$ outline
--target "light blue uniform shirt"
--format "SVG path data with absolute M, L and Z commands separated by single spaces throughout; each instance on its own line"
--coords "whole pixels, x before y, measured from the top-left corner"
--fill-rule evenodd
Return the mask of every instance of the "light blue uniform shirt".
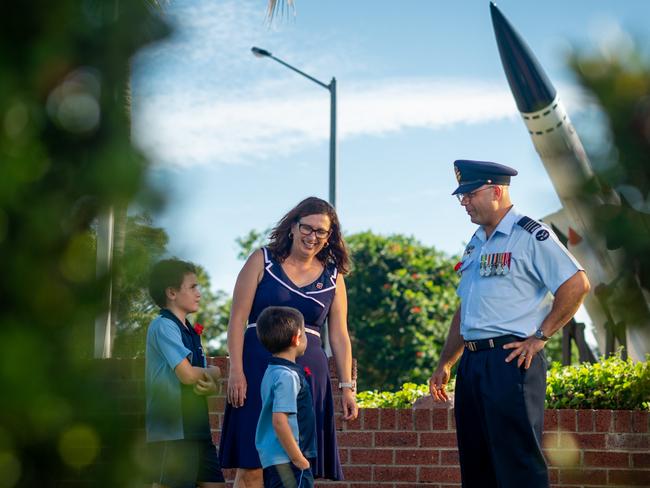
M 256 430 L 255 443 L 263 468 L 291 462 L 290 458 L 280 443 L 273 427 L 272 417 L 274 412 L 287 413 L 288 422 L 295 440 L 304 456 L 309 459 L 317 456 L 313 408 L 309 387 L 305 381 L 303 386 L 299 373 L 293 370 L 299 366 L 276 364 L 283 362 L 290 363 L 284 359 L 272 358 L 263 377 L 260 389 L 262 401 L 262 407 Z M 298 419 L 302 407 L 302 412 L 309 412 L 309 418 Z M 301 428 L 307 431 L 300 432 Z
M 181 396 L 181 384 L 175 373 L 175 368 L 183 359 L 187 358 L 191 361 L 191 351 L 184 346 L 179 328 L 173 320 L 159 315 L 150 324 L 147 332 L 145 360 L 146 406 L 146 437 L 148 442 L 184 439 L 184 435 Z
M 509 334 L 525 337 L 532 335 L 552 309 L 552 296 L 561 285 L 578 271 L 583 269 L 547 226 L 529 219 L 524 228 L 517 223 L 524 217 L 512 207 L 487 240 L 483 227 L 477 230 L 466 248 L 459 271 L 461 277 L 457 292 L 461 302 L 461 334 L 465 340 L 479 340 Z M 481 276 L 481 258 L 498 253 L 511 253 L 508 273 Z

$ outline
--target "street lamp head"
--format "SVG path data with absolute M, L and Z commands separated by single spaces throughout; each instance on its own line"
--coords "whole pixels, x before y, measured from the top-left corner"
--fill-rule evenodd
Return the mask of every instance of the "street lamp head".
M 260 58 L 263 57 L 270 57 L 271 53 L 267 50 L 256 47 L 251 47 L 251 51 L 255 56 Z

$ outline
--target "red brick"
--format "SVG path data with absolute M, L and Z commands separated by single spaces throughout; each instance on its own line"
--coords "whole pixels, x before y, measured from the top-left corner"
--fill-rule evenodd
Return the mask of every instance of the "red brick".
M 422 447 L 450 447 L 457 448 L 457 438 L 455 432 L 441 432 L 439 433 L 420 433 L 419 436 L 420 436 L 419 445 Z
M 632 414 L 632 418 L 633 432 L 638 433 L 648 433 L 650 430 L 650 413 L 646 411 L 633 411 Z
M 548 461 L 549 465 L 559 467 L 564 467 L 568 468 L 572 467 L 576 467 L 580 465 L 580 452 L 575 449 L 549 449 L 543 452 Z
M 643 434 L 617 434 L 613 433 L 607 435 L 607 447 L 617 449 L 650 449 L 650 436 Z
M 371 448 L 374 446 L 373 441 L 373 433 L 361 432 L 340 432 L 337 437 L 339 447 L 364 447 Z
M 344 477 L 346 481 L 372 481 L 372 466 L 343 466 Z
M 374 466 L 373 471 L 373 481 L 408 481 L 415 482 L 417 479 L 417 469 L 419 468 L 408 466 L 393 467 L 387 466 Z
M 414 422 L 414 426 L 415 430 L 420 431 L 427 431 L 431 430 L 431 419 L 433 410 L 427 409 L 413 409 Z
M 544 432 L 542 438 L 542 446 L 546 449 L 550 449 L 559 447 L 559 433 L 555 432 Z
M 612 417 L 613 412 L 610 410 L 594 410 L 594 416 L 595 432 L 607 432 L 611 431 L 612 425 Z
M 650 453 L 631 453 L 632 465 L 639 468 L 650 468 Z
M 420 467 L 418 482 L 430 482 L 460 483 L 461 479 L 460 468 L 444 467 L 424 467 Z
M 446 465 L 459 466 L 459 455 L 457 450 L 448 450 L 440 450 L 440 465 Z
M 609 470 L 609 484 L 612 485 L 638 486 L 642 486 L 646 487 L 650 486 L 650 471 L 646 470 Z
M 456 424 L 455 411 L 451 408 L 448 412 L 448 421 L 449 429 L 454 430 L 456 429 Z
M 380 426 L 381 430 L 393 430 L 397 427 L 396 413 L 396 409 L 382 409 L 380 415 Z
M 379 428 L 379 424 L 380 410 L 375 408 L 362 409 L 363 415 L 362 413 L 363 419 L 363 430 L 376 430 Z
M 633 432 L 632 425 L 632 412 L 624 410 L 619 410 L 614 412 L 614 431 L 620 433 L 624 433 Z
M 208 405 L 208 409 L 210 413 L 222 413 L 225 409 L 225 397 L 221 396 L 216 396 L 212 397 L 207 398 Z
M 343 464 L 348 464 L 349 462 L 349 450 L 347 449 L 339 448 L 339 454 L 340 462 Z
M 431 413 L 432 430 L 437 431 L 445 431 L 449 430 L 448 415 L 449 417 L 448 411 L 441 409 L 434 409 L 430 411 Z
M 418 446 L 418 434 L 414 432 L 377 432 L 375 435 L 375 444 L 377 447 L 396 446 L 394 447 L 414 446 Z
M 398 427 L 399 430 L 407 430 L 412 431 L 414 427 L 413 416 L 413 410 L 409 408 L 407 409 L 401 409 L 397 411 Z
M 550 483 L 553 484 L 557 483 L 559 478 L 559 470 L 555 468 L 549 468 L 548 470 Z
M 352 420 L 341 420 L 341 425 L 342 429 L 340 430 L 349 431 L 357 431 L 362 430 L 362 420 L 360 414 L 356 419 Z
M 554 431 L 558 429 L 558 410 L 546 410 L 544 416 L 544 422 L 543 431 Z
M 433 449 L 397 449 L 395 452 L 395 465 L 426 465 L 439 464 L 439 450 Z
M 392 449 L 382 449 L 376 448 L 374 449 L 350 449 L 350 463 L 358 465 L 361 464 L 392 464 L 394 457 L 393 458 L 394 450 Z
M 625 468 L 629 467 L 629 454 L 626 452 L 602 451 L 584 451 L 584 466 L 601 467 L 610 467 Z
M 567 432 L 576 432 L 576 410 L 559 410 L 559 414 L 558 423 L 560 430 Z
M 593 410 L 577 410 L 577 432 L 592 432 L 594 429 Z
M 579 448 L 584 449 L 604 449 L 606 446 L 606 434 L 601 434 L 579 433 L 575 435 Z
M 603 469 L 602 470 L 594 469 L 560 469 L 560 482 L 562 486 L 569 484 L 574 484 L 603 485 L 607 484 L 607 470 Z

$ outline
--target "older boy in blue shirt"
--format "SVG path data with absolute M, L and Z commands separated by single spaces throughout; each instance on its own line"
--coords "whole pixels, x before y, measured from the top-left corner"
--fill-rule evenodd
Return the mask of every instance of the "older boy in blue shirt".
M 171 488 L 224 487 L 224 481 L 211 435 L 205 396 L 217 393 L 215 381 L 220 377 L 219 367 L 206 367 L 206 359 L 201 345 L 200 336 L 187 319 L 187 315 L 197 311 L 201 294 L 198 287 L 195 265 L 174 258 L 157 263 L 151 272 L 149 290 L 151 297 L 161 309 L 160 315 L 152 321 L 147 331 L 146 348 L 146 429 L 151 469 L 149 475 L 154 486 Z
M 256 431 L 256 445 L 263 468 L 264 488 L 313 488 L 314 482 L 309 460 L 317 458 L 315 420 L 310 387 L 306 380 L 304 370 L 295 363 L 296 358 L 304 354 L 307 346 L 303 316 L 298 310 L 288 307 L 268 307 L 259 316 L 257 322 L 257 335 L 263 345 L 272 355 L 261 383 L 262 408 Z

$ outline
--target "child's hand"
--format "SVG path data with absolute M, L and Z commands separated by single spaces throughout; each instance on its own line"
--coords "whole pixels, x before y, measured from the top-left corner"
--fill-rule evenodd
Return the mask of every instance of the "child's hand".
M 310 468 L 310 464 L 308 460 L 303 456 L 302 455 L 300 459 L 292 460 L 292 462 L 297 468 L 301 470 L 305 470 Z
M 202 379 L 199 379 L 194 386 L 194 392 L 199 395 L 208 396 L 214 395 L 218 393 L 218 387 L 212 376 L 209 373 L 205 372 Z

